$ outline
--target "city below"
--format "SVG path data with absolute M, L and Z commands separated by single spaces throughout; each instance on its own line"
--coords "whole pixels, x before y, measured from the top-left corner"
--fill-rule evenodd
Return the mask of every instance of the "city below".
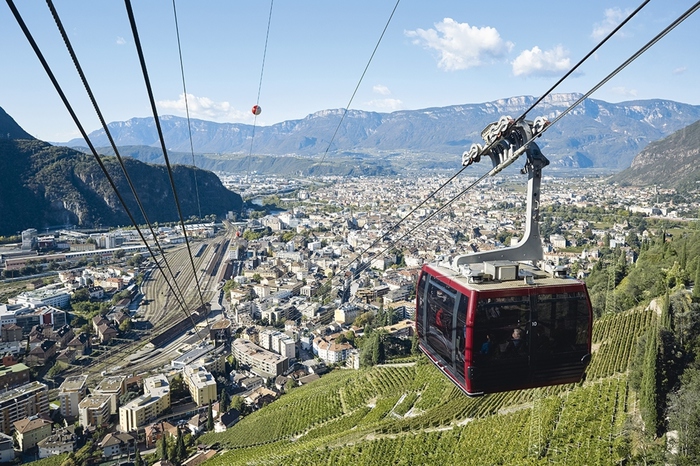
M 157 243 L 146 227 L 147 248 L 133 227 L 84 231 L 67 228 L 52 230 L 29 229 L 21 232 L 21 243 L 0 245 L 0 317 L 3 366 L 0 370 L 0 462 L 11 461 L 20 453 L 25 461 L 80 451 L 95 434 L 102 459 L 130 458 L 155 452 L 161 439 L 169 435 L 190 447 L 203 432 L 223 432 L 250 413 L 282 397 L 293 387 L 315 383 L 333 369 L 358 370 L 368 357 L 355 344 L 370 323 L 401 342 L 408 356 L 415 341 L 415 285 L 423 263 L 445 262 L 460 254 L 491 250 L 514 244 L 524 234 L 525 177 L 512 175 L 489 178 L 442 210 L 442 206 L 475 181 L 475 177 L 458 178 L 435 196 L 429 196 L 448 179 L 440 175 L 417 177 L 331 177 L 303 180 L 253 175 L 243 177 L 221 176 L 223 183 L 252 200 L 245 212 L 230 212 L 222 223 L 188 223 L 186 238 L 178 224 L 156 226 Z M 666 228 L 696 219 L 700 206 L 696 200 L 686 202 L 673 189 L 629 188 L 610 184 L 604 176 L 585 177 L 544 177 L 540 201 L 543 260 L 540 269 L 565 266 L 571 276 L 584 280 L 596 264 L 602 248 L 620 248 L 630 265 L 637 259 L 629 238 L 657 238 L 661 229 L 633 227 L 625 218 L 657 219 Z M 213 449 L 197 449 L 188 464 L 198 464 L 214 455 Z M 148 251 L 161 249 L 164 256 L 151 257 Z

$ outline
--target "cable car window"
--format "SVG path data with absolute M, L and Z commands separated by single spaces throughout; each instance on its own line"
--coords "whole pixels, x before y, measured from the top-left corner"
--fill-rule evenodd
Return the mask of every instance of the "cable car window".
M 587 351 L 589 322 L 588 307 L 585 294 L 581 292 L 563 293 L 549 295 L 538 295 L 536 325 L 533 329 L 533 349 L 541 354 L 548 354 Z
M 530 304 L 528 296 L 512 296 L 514 297 L 491 298 L 480 299 L 477 304 L 474 334 L 474 340 L 475 362 L 488 360 L 490 364 L 499 364 L 499 361 L 510 361 L 527 357 L 528 347 L 528 334 L 530 323 Z
M 428 278 L 427 274 L 423 273 L 420 278 L 418 283 L 416 292 L 417 296 L 416 321 L 416 329 L 419 336 L 424 335 L 424 323 L 425 315 L 424 300 L 424 296 L 426 285 Z
M 466 340 L 466 320 L 468 305 L 468 297 L 465 295 L 461 295 L 457 313 L 456 328 L 456 338 L 455 343 L 456 359 L 455 364 L 457 372 L 463 382 L 465 378 L 465 362 Z
M 453 361 L 453 330 L 454 326 L 453 321 L 455 305 L 455 292 L 449 287 L 442 284 L 438 284 L 431 280 L 428 285 L 425 309 L 426 309 L 426 330 L 425 334 L 428 345 L 450 366 Z

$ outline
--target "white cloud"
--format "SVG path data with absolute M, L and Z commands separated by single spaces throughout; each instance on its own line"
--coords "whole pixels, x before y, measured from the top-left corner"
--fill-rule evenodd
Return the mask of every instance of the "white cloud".
M 618 7 L 606 9 L 604 13 L 605 17 L 603 21 L 595 23 L 591 35 L 592 39 L 598 40 L 602 39 L 614 29 L 630 12 L 628 11 L 624 12 Z M 615 35 L 625 36 L 621 31 Z
M 371 108 L 384 111 L 394 111 L 399 110 L 403 108 L 403 102 L 398 99 L 379 99 L 366 102 L 366 105 Z
M 610 89 L 611 92 L 625 98 L 636 98 L 637 96 L 637 90 L 633 89 L 629 89 L 623 86 L 617 86 L 619 87 L 614 87 Z
M 683 66 L 681 67 L 679 67 L 673 70 L 672 72 L 677 75 L 685 73 L 687 71 L 687 67 Z
M 387 88 L 389 87 L 379 84 L 374 86 L 373 87 L 373 92 L 383 95 L 390 95 L 391 91 Z
M 568 51 L 561 46 L 557 46 L 553 49 L 548 51 L 542 51 L 539 47 L 535 46 L 530 50 L 523 51 L 512 63 L 512 68 L 514 76 L 548 76 L 557 75 L 570 69 L 570 60 L 568 56 Z
M 118 36 L 116 40 L 116 44 L 119 45 L 124 45 L 126 44 L 126 40 L 123 37 L 119 36 Z
M 414 38 L 413 43 L 438 52 L 439 57 L 438 67 L 447 71 L 461 70 L 482 65 L 486 63 L 505 56 L 513 48 L 513 43 L 504 41 L 495 28 L 488 27 L 478 28 L 465 23 L 459 23 L 450 18 L 445 18 L 442 22 L 434 24 L 435 29 L 419 29 L 404 32 L 407 37 Z
M 206 97 L 198 97 L 191 94 L 187 94 L 187 103 L 189 107 L 189 113 L 192 118 L 196 118 L 220 122 L 244 121 L 249 120 L 253 117 L 252 113 L 234 109 L 228 102 L 216 102 Z M 181 93 L 178 100 L 167 100 L 157 101 L 158 107 L 163 110 L 172 111 L 184 116 L 186 113 L 186 108 L 184 94 Z

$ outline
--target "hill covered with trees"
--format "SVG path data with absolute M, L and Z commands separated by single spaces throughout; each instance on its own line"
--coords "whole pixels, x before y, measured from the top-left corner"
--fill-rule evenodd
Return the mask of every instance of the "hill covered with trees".
M 131 223 L 122 206 L 93 156 L 64 147 L 57 147 L 33 138 L 26 133 L 0 108 L 0 171 L 3 175 L 3 181 L 0 185 L 0 235 L 13 235 L 21 230 L 32 227 L 40 229 L 61 225 L 96 226 L 117 226 Z M 214 173 L 188 166 L 176 165 L 172 171 L 184 217 L 199 216 L 199 204 L 201 204 L 201 215 L 223 215 L 230 211 L 240 211 L 242 204 L 241 196 L 225 188 Z M 166 166 L 146 164 L 130 158 L 124 158 L 125 165 L 151 222 L 177 221 L 178 215 Z M 103 157 L 103 161 L 128 206 L 139 223 L 145 223 L 125 178 L 115 157 Z

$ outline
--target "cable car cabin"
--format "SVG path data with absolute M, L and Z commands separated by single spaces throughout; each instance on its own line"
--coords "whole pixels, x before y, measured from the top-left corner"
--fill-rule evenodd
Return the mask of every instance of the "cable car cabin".
M 578 382 L 582 380 L 591 351 L 592 310 L 585 284 L 577 279 L 554 277 L 534 267 L 511 261 L 494 261 L 474 265 L 485 270 L 469 277 L 439 265 L 424 265 L 418 282 L 416 328 L 421 349 L 446 375 L 468 395 L 474 395 Z

